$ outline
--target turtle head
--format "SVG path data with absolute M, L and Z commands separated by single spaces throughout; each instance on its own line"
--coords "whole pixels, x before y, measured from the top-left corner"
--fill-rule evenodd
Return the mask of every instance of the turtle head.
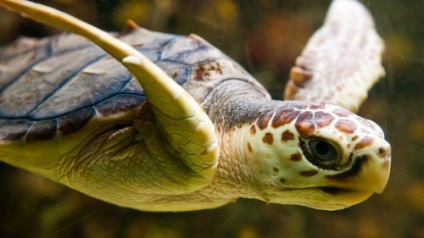
M 369 197 L 374 193 L 381 193 L 387 184 L 390 170 L 391 148 L 380 127 L 373 122 L 362 118 L 340 107 L 327 104 L 314 104 L 298 102 L 290 102 L 283 106 L 263 114 L 246 128 L 245 155 L 254 176 L 253 186 L 258 195 L 262 199 L 272 203 L 293 204 L 302 205 L 314 208 L 328 210 L 342 209 L 361 202 Z

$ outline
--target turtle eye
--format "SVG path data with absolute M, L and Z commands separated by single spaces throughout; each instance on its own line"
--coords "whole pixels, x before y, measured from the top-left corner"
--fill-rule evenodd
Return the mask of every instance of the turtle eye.
M 337 149 L 330 143 L 324 140 L 320 139 L 313 139 L 308 142 L 308 145 L 311 157 L 312 156 L 314 161 L 326 167 L 331 167 L 335 165 L 339 162 L 339 154 Z

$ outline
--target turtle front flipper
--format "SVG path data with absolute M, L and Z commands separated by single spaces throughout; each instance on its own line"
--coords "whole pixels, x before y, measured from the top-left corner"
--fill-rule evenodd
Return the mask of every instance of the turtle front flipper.
M 297 100 L 313 102 L 322 102 L 336 104 L 354 112 L 358 110 L 360 105 L 367 98 L 367 92 L 376 81 L 385 74 L 381 62 L 381 57 L 384 47 L 383 41 L 377 34 L 372 17 L 366 9 L 358 0 L 334 0 L 328 13 L 324 24 L 311 38 L 290 73 L 290 79 L 285 90 L 285 100 Z
M 0 0 L 0 6 L 22 13 L 32 19 L 51 25 L 74 32 L 87 38 L 102 48 L 128 68 L 142 86 L 149 105 L 149 109 L 143 106 L 145 110 L 153 110 L 154 119 L 145 119 L 149 122 L 141 124 L 153 130 L 150 135 L 160 137 L 164 144 L 155 146 L 166 152 L 172 153 L 172 159 L 178 158 L 178 161 L 167 161 L 171 163 L 183 164 L 187 171 L 173 171 L 177 173 L 184 173 L 182 177 L 178 175 L 174 176 L 187 178 L 186 186 L 181 186 L 181 192 L 185 192 L 195 190 L 208 184 L 212 179 L 217 167 L 219 151 L 214 126 L 208 117 L 202 110 L 198 103 L 179 85 L 175 82 L 161 69 L 133 47 L 126 43 L 101 30 L 57 10 L 38 4 L 26 1 L 14 0 Z M 115 146 L 114 141 L 120 141 L 122 149 L 126 149 L 125 144 L 137 139 L 133 129 L 120 128 L 119 132 L 104 133 L 103 136 L 112 138 L 107 145 L 101 145 L 106 149 Z M 152 189 L 159 193 L 165 192 L 178 193 L 179 189 L 178 184 L 161 187 L 155 184 Z M 171 178 L 162 177 L 154 178 L 159 184 L 162 179 L 167 181 L 173 179 L 174 174 L 168 174 Z M 156 158 L 153 153 L 135 151 L 139 153 L 147 153 L 149 159 L 160 160 L 164 157 Z M 100 143 L 101 138 L 90 138 Z M 91 150 L 102 147 L 88 147 Z M 78 152 L 75 156 L 81 156 L 82 152 Z M 127 164 L 127 166 L 135 166 L 135 164 Z M 83 155 L 93 154 L 92 151 Z M 121 135 L 128 135 L 127 139 Z M 149 187 L 148 183 L 143 187 Z M 140 168 L 146 170 L 150 168 Z M 59 180 L 57 177 L 52 179 Z M 116 151 L 115 155 L 120 152 Z

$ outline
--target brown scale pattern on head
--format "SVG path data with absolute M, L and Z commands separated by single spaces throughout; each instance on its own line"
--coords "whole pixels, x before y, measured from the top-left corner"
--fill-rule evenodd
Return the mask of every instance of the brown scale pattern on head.
M 294 125 L 301 137 L 307 137 L 312 135 L 319 129 L 329 126 L 334 125 L 336 129 L 345 134 L 352 134 L 358 131 L 359 128 L 356 122 L 353 121 L 349 118 L 353 115 L 349 111 L 338 108 L 331 110 L 330 112 L 326 111 L 327 106 L 324 104 L 311 105 L 307 107 L 297 104 L 288 109 L 278 109 L 275 114 L 274 118 L 272 120 L 272 126 L 276 128 L 294 121 Z M 372 124 L 367 120 L 359 118 L 359 123 L 364 125 L 367 128 L 374 129 Z M 282 135 L 282 141 L 285 141 L 286 136 Z M 365 127 L 361 127 L 362 131 Z
M 296 153 L 291 155 L 290 158 L 291 161 L 300 161 L 302 158 L 302 156 L 300 152 L 298 152 Z
M 286 142 L 290 140 L 292 140 L 296 137 L 295 136 L 290 130 L 286 130 L 281 134 L 281 138 L 282 142 Z
M 290 123 L 297 118 L 300 113 L 300 111 L 296 111 L 292 109 L 284 109 L 280 108 L 276 110 L 275 115 L 272 121 L 272 126 L 273 128 L 277 128 L 285 125 Z
M 340 109 L 338 108 L 339 109 L 334 109 L 332 112 L 339 117 L 349 117 L 350 115 L 349 111 Z
M 354 148 L 355 150 L 359 150 L 367 147 L 373 144 L 374 143 L 374 139 L 372 137 L 366 136 L 362 139 L 362 140 L 357 143 Z
M 251 125 L 250 130 L 249 130 L 251 135 L 255 135 L 256 133 L 256 126 L 255 125 Z
M 316 129 L 322 128 L 328 126 L 335 120 L 335 116 L 330 113 L 323 111 L 326 107 L 324 104 L 319 104 L 310 106 L 302 104 L 291 104 L 291 107 L 282 107 L 275 110 L 274 114 L 271 112 L 266 113 L 259 117 L 256 124 L 260 130 L 264 129 L 269 125 L 270 119 L 272 128 L 278 128 L 285 125 L 289 124 L 295 121 L 295 126 L 299 133 L 303 136 L 307 136 L 313 134 Z M 287 138 L 287 133 L 282 136 L 282 142 L 292 138 L 291 135 Z M 250 127 L 251 134 L 255 134 L 256 128 Z M 339 114 L 343 113 L 341 110 Z
M 353 133 L 357 130 L 357 125 L 353 122 L 350 120 L 345 119 L 341 119 L 336 122 L 335 127 L 340 131 L 344 133 L 352 134 Z
M 315 130 L 315 126 L 312 120 L 313 118 L 313 113 L 309 111 L 304 111 L 306 112 L 303 112 L 298 116 L 296 121 L 295 123 L 295 127 L 302 137 L 306 137 L 312 134 Z
M 274 140 L 273 134 L 269 132 L 267 132 L 262 139 L 263 143 L 267 144 L 272 145 Z
M 278 128 L 285 125 L 290 123 L 295 122 L 295 127 L 302 137 L 306 137 L 313 134 L 315 131 L 317 129 L 329 126 L 336 119 L 336 115 L 330 113 L 325 111 L 327 105 L 321 104 L 314 105 L 298 104 L 293 103 L 290 107 L 279 108 L 276 110 L 272 119 L 271 126 L 274 128 Z M 271 113 L 266 113 L 258 119 L 257 124 L 260 129 L 265 128 L 268 124 L 270 119 Z M 284 142 L 293 139 L 293 135 L 286 132 L 282 134 L 281 140 Z M 339 114 L 343 114 L 343 110 L 340 110 Z
M 332 123 L 335 118 L 330 114 L 326 112 L 320 111 L 318 111 L 314 113 L 314 118 L 316 122 L 316 124 L 318 128 L 322 128 L 328 126 Z
M 288 106 L 279 108 L 275 110 L 264 114 L 257 120 L 256 125 L 252 125 L 249 132 L 253 135 L 257 133 L 257 129 L 263 130 L 269 125 L 275 129 L 283 126 L 292 123 L 301 137 L 306 138 L 314 135 L 318 129 L 334 125 L 334 128 L 343 134 L 353 134 L 352 141 L 358 142 L 348 146 L 356 150 L 364 148 L 374 143 L 372 137 L 360 137 L 354 133 L 365 130 L 375 130 L 373 124 L 366 120 L 356 116 L 347 110 L 339 108 L 333 108 L 328 112 L 329 107 L 324 104 L 309 105 L 300 103 L 293 103 Z M 285 142 L 296 139 L 296 133 L 287 129 L 281 133 L 281 142 L 285 143 Z M 274 142 L 274 138 L 272 134 L 267 132 L 261 140 L 266 144 L 271 144 Z M 291 155 L 290 160 L 295 161 L 301 160 L 302 156 L 298 153 Z M 343 139 L 343 135 L 339 135 L 341 141 Z M 383 155 L 388 152 L 382 152 Z
M 268 125 L 268 124 L 272 117 L 273 113 L 272 111 L 270 112 L 268 112 L 259 117 L 256 123 L 259 129 L 261 130 L 265 129 Z
M 371 131 L 375 130 L 375 129 L 372 123 L 369 121 L 363 118 L 359 117 L 358 117 L 355 119 L 361 123 L 361 125 L 362 125 L 369 129 L 373 130 Z
M 325 105 L 323 104 L 316 104 L 318 105 L 313 105 L 309 106 L 309 109 L 312 110 L 316 110 L 325 109 Z
M 311 106 L 310 105 L 302 103 L 294 103 L 289 105 L 291 105 L 291 107 L 292 107 L 299 110 L 304 110 L 309 109 L 307 108 Z

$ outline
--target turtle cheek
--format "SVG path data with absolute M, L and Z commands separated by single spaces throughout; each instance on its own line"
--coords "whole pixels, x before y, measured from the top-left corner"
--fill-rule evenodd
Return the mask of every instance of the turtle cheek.
M 296 171 L 300 165 L 305 160 L 295 140 L 282 144 L 276 143 L 272 146 L 251 142 L 247 144 L 248 157 L 247 161 L 251 169 L 257 185 L 259 186 L 259 190 L 263 190 L 267 193 L 275 189 L 278 189 L 289 186 L 293 180 L 293 171 Z
M 263 181 L 268 187 L 269 191 L 272 193 L 276 190 L 295 189 L 300 188 L 317 186 L 323 178 L 320 169 L 309 162 L 299 147 L 294 145 L 291 147 L 286 147 L 283 149 L 277 150 L 272 161 L 264 166 L 268 169 L 262 169 L 263 175 L 262 174 Z
M 271 190 L 275 188 L 284 187 L 286 182 L 290 178 L 288 171 L 291 169 L 286 167 L 283 161 L 281 161 L 280 156 L 271 150 L 263 150 L 257 152 L 253 160 L 252 168 L 254 172 L 257 183 L 262 189 L 267 190 L 270 188 Z

